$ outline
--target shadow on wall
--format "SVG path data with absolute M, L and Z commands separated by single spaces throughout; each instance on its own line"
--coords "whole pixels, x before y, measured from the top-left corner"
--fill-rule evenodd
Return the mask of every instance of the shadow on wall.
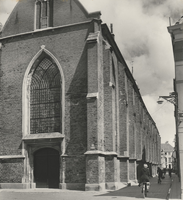
M 87 55 L 86 48 L 84 48 L 81 56 L 77 66 L 70 66 L 75 70 L 68 91 L 66 91 L 66 148 L 66 153 L 68 156 L 66 160 L 66 182 L 71 183 L 86 183 L 86 169 L 85 156 L 84 154 L 87 150 L 87 102 L 86 98 L 87 92 Z
M 84 48 L 83 52 L 76 68 L 74 69 L 75 71 L 72 81 L 68 90 L 66 93 L 66 103 L 68 106 L 69 111 L 66 111 L 69 119 L 70 120 L 68 124 L 70 126 L 68 130 L 68 137 L 65 139 L 67 140 L 66 147 L 66 154 L 69 155 L 69 154 L 74 155 L 82 155 L 86 152 L 87 148 L 87 104 L 86 100 L 87 90 L 87 55 L 86 48 Z

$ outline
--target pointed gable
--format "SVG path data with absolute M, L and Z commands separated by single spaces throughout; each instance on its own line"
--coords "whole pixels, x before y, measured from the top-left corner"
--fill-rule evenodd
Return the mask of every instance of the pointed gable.
M 13 10 L 6 23 L 2 31 L 1 37 L 3 37 L 29 32 L 36 31 L 41 29 L 45 29 L 53 27 L 57 27 L 61 26 L 89 21 L 95 18 L 99 19 L 101 14 L 100 12 L 88 13 L 81 3 L 77 0 L 19 0 L 19 1 Z
M 29 31 L 33 30 L 32 24 L 33 26 L 34 22 L 34 3 L 30 1 L 32 0 L 27 0 L 25 1 L 23 0 L 18 2 L 13 10 L 10 15 L 3 28 L 2 33 L 2 37 L 13 35 L 25 32 L 29 32 Z
M 166 142 L 167 143 L 161 144 L 161 149 L 165 152 L 173 152 L 174 149 L 170 144 Z

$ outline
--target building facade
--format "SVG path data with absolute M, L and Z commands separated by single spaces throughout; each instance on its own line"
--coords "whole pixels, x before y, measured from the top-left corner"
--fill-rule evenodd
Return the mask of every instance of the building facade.
M 139 89 L 114 39 L 114 35 L 110 31 L 106 24 L 102 24 L 99 12 L 88 13 L 78 0 L 65 1 L 57 0 L 27 0 L 18 2 L 2 30 L 0 41 L 0 114 L 0 188 L 51 188 L 92 190 L 113 189 L 119 188 L 122 184 L 137 181 L 140 168 L 144 162 L 148 163 L 152 175 L 156 175 L 156 168 L 161 162 L 161 140 L 156 125 L 147 110 L 140 94 Z
M 183 199 L 183 163 L 183 114 L 183 17 L 181 17 L 179 21 L 175 24 L 168 27 L 168 32 L 170 33 L 171 37 L 173 50 L 175 66 L 175 75 L 174 86 L 176 94 L 176 105 L 175 109 L 176 127 L 176 150 L 177 152 L 176 157 L 178 160 L 178 167 L 181 184 L 181 199 Z
M 161 145 L 161 167 L 163 168 L 170 169 L 168 168 L 172 169 L 173 167 L 173 156 L 174 148 L 167 142 L 162 144 Z

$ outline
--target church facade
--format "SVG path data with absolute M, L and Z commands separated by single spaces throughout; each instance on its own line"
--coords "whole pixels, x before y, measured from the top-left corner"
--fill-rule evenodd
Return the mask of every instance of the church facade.
M 139 168 L 144 162 L 148 163 L 152 176 L 156 174 L 156 168 L 161 164 L 161 139 L 155 123 L 148 112 L 140 94 L 139 89 L 114 39 L 114 35 L 110 31 L 106 24 L 102 24 L 100 12 L 88 13 L 78 0 L 63 1 L 59 0 L 27 0 L 18 2 L 2 30 L 0 38 L 0 160 L 0 188 L 51 188 L 89 190 L 116 189 L 130 182 L 136 182 L 139 176 Z

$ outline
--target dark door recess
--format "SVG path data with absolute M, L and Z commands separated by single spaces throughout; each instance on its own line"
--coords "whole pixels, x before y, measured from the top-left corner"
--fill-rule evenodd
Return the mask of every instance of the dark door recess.
M 59 152 L 51 148 L 43 148 L 45 149 L 41 149 L 35 152 L 34 157 L 34 179 L 36 184 L 36 188 L 59 188 Z

